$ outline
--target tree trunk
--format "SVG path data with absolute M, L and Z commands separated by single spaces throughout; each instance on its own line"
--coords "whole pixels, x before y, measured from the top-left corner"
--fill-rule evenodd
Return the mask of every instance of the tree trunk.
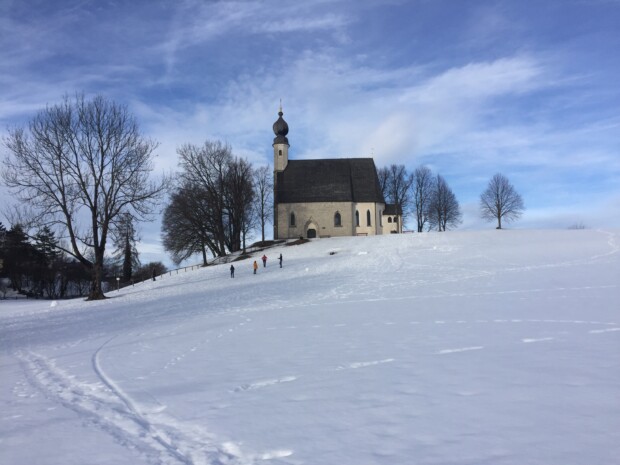
M 93 266 L 92 271 L 91 269 L 92 275 L 91 288 L 90 293 L 87 300 L 101 300 L 107 298 L 104 294 L 102 289 L 103 269 L 101 262 L 97 261 Z
M 206 247 L 204 243 L 202 245 L 203 266 L 205 266 L 205 268 L 208 264 L 207 260 Z

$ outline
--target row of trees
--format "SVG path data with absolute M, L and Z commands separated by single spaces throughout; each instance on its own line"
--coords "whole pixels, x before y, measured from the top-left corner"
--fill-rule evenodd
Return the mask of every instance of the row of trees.
M 405 166 L 393 164 L 378 170 L 380 187 L 387 202 L 395 204 L 402 213 L 404 219 L 413 217 L 418 232 L 435 229 L 442 231 L 459 226 L 462 220 L 462 212 L 457 198 L 445 179 L 440 174 L 434 175 L 427 166 L 418 166 L 412 173 L 408 172 Z M 487 187 L 480 197 L 480 213 L 482 218 L 489 221 L 497 221 L 497 229 L 502 229 L 502 221 L 507 222 L 519 219 L 525 208 L 522 198 L 507 178 L 499 172 L 491 178 Z
M 415 169 L 413 173 L 409 173 L 404 165 L 397 165 L 393 164 L 378 170 L 379 181 L 384 197 L 388 203 L 395 204 L 402 213 L 404 219 L 414 216 L 417 232 L 434 229 L 442 231 L 458 226 L 462 220 L 462 212 L 456 196 L 442 175 L 434 175 L 428 167 L 422 166 Z
M 78 263 L 90 278 L 89 299 L 105 298 L 103 286 L 110 258 L 105 254 L 111 240 L 115 246 L 112 263 L 122 263 L 122 282 L 128 282 L 145 271 L 138 261 L 136 223 L 149 219 L 165 193 L 171 192 L 170 202 L 164 211 L 163 224 L 164 245 L 177 263 L 200 251 L 206 264 L 207 251 L 218 257 L 244 248 L 247 233 L 259 224 L 265 241 L 265 228 L 271 213 L 272 175 L 268 167 L 254 169 L 247 160 L 233 156 L 230 146 L 217 142 L 207 142 L 202 146 L 187 144 L 179 149 L 181 173 L 176 177 L 163 176 L 154 181 L 152 177 L 154 151 L 158 144 L 142 135 L 135 119 L 124 106 L 100 96 L 87 100 L 81 94 L 40 111 L 24 128 L 11 129 L 3 141 L 8 151 L 1 170 L 2 179 L 18 199 L 30 208 L 24 221 L 15 222 L 26 226 L 23 230 L 46 227 L 60 233 L 53 247 L 59 256 Z M 37 273 L 13 270 L 8 259 L 12 283 L 19 288 L 18 275 L 32 277 Z M 53 268 L 47 261 L 43 267 Z
M 195 254 L 202 254 L 204 264 L 207 264 L 207 250 L 214 256 L 221 256 L 244 249 L 246 238 L 249 232 L 259 226 L 261 231 L 261 239 L 265 242 L 265 227 L 271 216 L 273 187 L 272 174 L 267 165 L 256 169 L 246 160 L 233 155 L 230 146 L 219 141 L 207 141 L 201 146 L 186 143 L 178 150 L 180 170 L 169 202 L 164 211 L 162 222 L 162 235 L 164 248 L 171 253 L 173 260 L 177 263 Z
M 8 229 L 0 221 L 0 297 L 6 297 L 9 288 L 28 296 L 56 299 L 87 295 L 91 287 L 92 277 L 91 271 L 76 259 L 63 252 L 56 234 L 47 226 L 42 227 L 31 237 L 19 223 Z M 108 283 L 108 288 L 116 287 L 118 279 L 123 285 L 151 278 L 153 271 L 159 275 L 166 271 L 164 265 L 159 262 L 140 265 L 135 245 L 127 266 L 128 258 L 123 249 L 127 243 L 126 236 L 119 235 L 115 241 L 116 249 L 123 252 L 106 258 L 103 269 L 103 281 Z

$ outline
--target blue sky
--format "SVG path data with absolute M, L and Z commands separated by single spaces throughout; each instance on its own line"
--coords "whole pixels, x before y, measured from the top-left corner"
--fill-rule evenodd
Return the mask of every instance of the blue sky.
M 620 226 L 620 0 L 461 1 L 457 0 L 256 2 L 158 1 L 0 1 L 0 130 L 22 124 L 47 104 L 58 103 L 65 93 L 101 94 L 128 105 L 146 134 L 159 141 L 157 169 L 176 168 L 176 148 L 185 142 L 200 144 L 207 138 L 229 141 L 235 153 L 259 165 L 272 161 L 272 125 L 276 118 L 280 98 L 289 127 L 290 158 L 374 157 L 378 166 L 401 162 L 411 168 L 424 163 L 445 177 L 465 210 L 462 228 L 493 228 L 479 219 L 478 198 L 492 175 L 499 171 L 509 178 L 523 197 L 528 210 L 512 228 L 565 228 L 580 221 L 590 228 Z M 142 226 L 143 262 L 160 255 L 159 221 Z

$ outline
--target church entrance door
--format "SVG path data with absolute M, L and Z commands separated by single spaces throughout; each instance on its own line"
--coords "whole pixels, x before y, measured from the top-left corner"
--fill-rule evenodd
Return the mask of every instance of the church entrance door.
M 309 239 L 316 238 L 316 229 L 311 228 L 307 230 L 307 238 Z

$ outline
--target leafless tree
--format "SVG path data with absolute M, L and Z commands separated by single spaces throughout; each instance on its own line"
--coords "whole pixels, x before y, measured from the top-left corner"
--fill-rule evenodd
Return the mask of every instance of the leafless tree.
M 414 207 L 414 212 L 416 216 L 417 226 L 417 231 L 421 233 L 428 222 L 430 204 L 433 196 L 434 180 L 431 170 L 425 166 L 421 166 L 416 168 L 413 174 L 413 182 L 411 187 L 412 193 L 412 200 Z
M 429 229 L 437 227 L 438 231 L 445 231 L 449 228 L 458 226 L 462 220 L 462 213 L 457 198 L 445 180 L 441 175 L 437 175 L 434 182 L 432 197 L 429 205 L 428 218 Z
M 207 197 L 200 187 L 186 184 L 172 193 L 169 204 L 165 207 L 162 219 L 162 237 L 164 249 L 171 253 L 173 261 L 177 264 L 197 253 L 202 254 L 203 265 L 207 266 L 207 249 L 215 256 L 225 256 L 225 250 L 219 248 L 220 243 L 207 226 L 216 222 L 210 217 L 214 214 L 206 201 Z
M 481 195 L 480 200 L 481 216 L 488 221 L 492 221 L 497 220 L 497 229 L 502 229 L 502 221 L 508 222 L 519 219 L 525 209 L 523 201 L 520 195 L 509 181 L 504 175 L 497 173 L 490 180 L 487 188 Z
M 171 202 L 165 210 L 162 226 L 162 231 L 165 248 L 172 253 L 173 260 L 179 262 L 198 252 L 202 252 L 205 265 L 207 248 L 216 256 L 224 256 L 229 251 L 234 252 L 240 250 L 246 234 L 253 226 L 252 207 L 254 196 L 252 177 L 253 173 L 252 166 L 247 160 L 234 157 L 230 146 L 219 141 L 207 141 L 201 146 L 186 143 L 178 151 L 182 170 L 179 176 L 179 187 L 171 198 Z
M 269 166 L 262 166 L 254 170 L 255 207 L 256 215 L 257 219 L 260 224 L 261 232 L 261 240 L 265 242 L 265 224 L 271 219 L 272 215 L 273 189 L 273 174 Z
M 226 227 L 225 223 L 226 209 L 224 192 L 228 167 L 233 159 L 231 146 L 220 141 L 206 141 L 201 147 L 193 144 L 185 144 L 178 151 L 182 171 L 180 175 L 181 184 L 185 187 L 190 187 L 200 193 L 198 199 L 202 204 L 204 209 L 208 209 L 210 214 L 204 217 L 205 227 L 210 233 L 216 243 L 215 249 L 217 256 L 226 256 Z
M 40 111 L 29 123 L 27 127 L 10 130 L 4 140 L 9 152 L 2 170 L 2 178 L 22 202 L 29 203 L 37 213 L 40 223 L 58 227 L 67 234 L 70 245 L 65 251 L 73 256 L 92 272 L 92 282 L 89 299 L 105 298 L 102 288 L 104 258 L 110 226 L 122 212 L 130 211 L 139 220 L 149 216 L 166 187 L 166 178 L 156 182 L 150 180 L 153 155 L 158 143 L 143 137 L 137 123 L 126 107 L 100 96 L 88 100 L 79 95 L 72 99 L 65 97 L 63 102 Z
M 378 170 L 380 186 L 382 188 L 386 202 L 396 205 L 397 209 L 403 213 L 403 219 L 408 215 L 411 202 L 411 187 L 413 183 L 413 175 L 409 173 L 404 165 L 399 165 L 393 164 L 388 167 Z
M 245 244 L 245 236 L 247 232 L 253 228 L 253 212 L 254 192 L 252 176 L 253 176 L 253 170 L 251 165 L 246 159 L 234 158 L 228 165 L 225 180 L 224 190 L 227 231 L 226 238 L 226 245 L 231 252 L 242 250 L 242 243 Z
M 381 193 L 386 201 L 388 197 L 388 183 L 390 175 L 390 171 L 389 171 L 388 167 L 378 168 L 377 172 Z

